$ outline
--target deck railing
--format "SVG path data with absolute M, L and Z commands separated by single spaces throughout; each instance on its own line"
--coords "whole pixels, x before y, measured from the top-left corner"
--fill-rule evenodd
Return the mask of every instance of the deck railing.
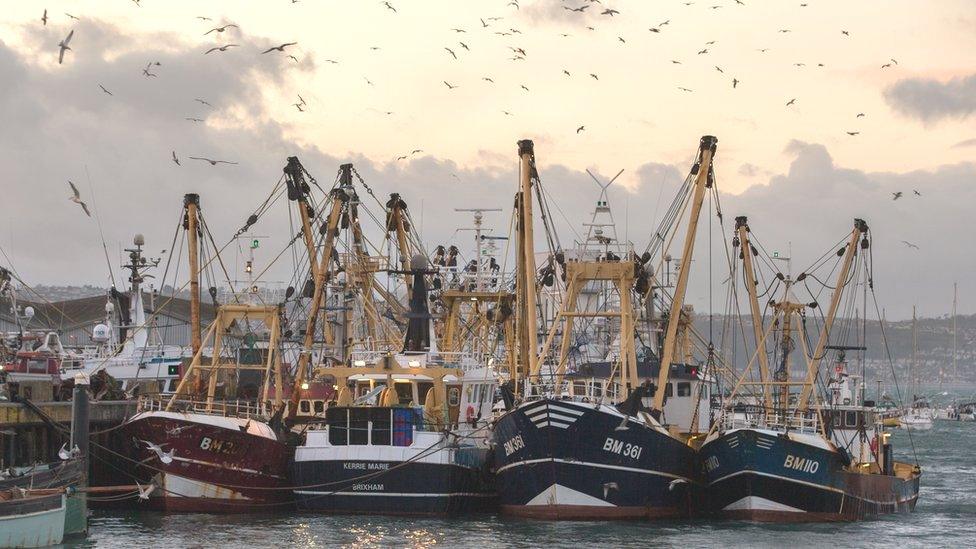
M 243 400 L 214 401 L 210 403 L 205 401 L 187 400 L 175 400 L 170 408 L 170 399 L 147 395 L 139 398 L 138 407 L 138 412 L 157 411 L 171 411 L 181 413 L 188 413 L 212 415 L 217 416 L 256 419 L 267 419 L 269 415 L 265 407 L 253 401 Z

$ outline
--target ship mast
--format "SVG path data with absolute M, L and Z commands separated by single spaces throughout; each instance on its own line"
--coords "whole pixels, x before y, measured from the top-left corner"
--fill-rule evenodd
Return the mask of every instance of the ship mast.
M 854 226 L 847 244 L 837 253 L 844 256 L 843 264 L 838 273 L 834 290 L 829 308 L 824 318 L 824 324 L 814 351 L 809 357 L 807 376 L 798 403 L 798 411 L 806 412 L 814 385 L 818 364 L 823 355 L 844 289 L 848 280 L 850 270 L 857 253 L 857 245 L 862 236 L 866 234 L 868 227 L 865 221 L 860 219 L 854 219 Z M 868 243 L 866 236 L 861 243 L 861 248 L 867 248 Z
M 952 331 L 953 335 L 952 354 L 952 369 L 954 380 L 958 379 L 956 351 L 957 341 L 957 283 L 954 282 L 953 287 L 954 290 L 953 295 L 952 318 Z
M 912 346 L 910 379 L 913 403 L 916 397 L 918 384 L 917 375 L 917 323 L 916 306 L 913 305 L 912 328 Z
M 666 387 L 677 346 L 677 333 L 685 297 L 693 254 L 698 221 L 706 190 L 712 183 L 712 161 L 717 145 L 717 137 L 704 135 L 701 139 L 698 160 L 692 169 L 692 173 L 697 175 L 695 182 L 688 227 L 685 239 L 678 279 L 671 305 L 662 354 L 657 387 L 654 397 L 653 410 L 659 413 L 663 410 Z
M 311 356 L 317 320 L 324 301 L 326 281 L 326 275 L 333 252 L 341 215 L 348 200 L 348 196 L 341 187 L 331 190 L 331 210 L 326 222 L 324 244 L 318 268 L 314 275 L 314 287 L 312 299 L 309 308 L 302 348 L 296 369 L 295 378 L 287 419 L 292 420 L 297 413 L 299 401 L 301 397 L 300 389 L 305 380 L 305 376 Z M 343 164 L 340 168 L 341 172 L 340 181 L 341 185 L 351 184 L 351 164 Z M 281 388 L 276 388 L 280 395 Z
M 749 238 L 750 230 L 746 216 L 740 216 L 736 218 L 737 235 L 740 243 L 740 254 L 743 261 L 744 273 L 749 299 L 755 341 L 757 348 L 762 345 L 763 333 L 763 319 L 757 296 L 757 282 L 754 269 L 753 260 L 755 252 Z M 760 381 L 765 382 L 769 381 L 769 374 L 768 359 L 765 352 L 759 351 L 757 356 L 760 370 Z M 769 385 L 762 385 L 764 408 L 764 416 L 772 408 L 772 397 Z
M 536 267 L 534 245 L 532 203 L 532 178 L 537 176 L 534 159 L 534 146 L 532 140 L 522 140 L 517 143 L 520 159 L 520 189 L 517 195 L 518 213 L 518 231 L 519 243 L 518 282 L 519 288 L 518 303 L 520 307 L 519 353 L 520 361 L 526 365 L 530 377 L 538 375 L 539 367 L 536 355 L 537 310 Z
M 201 313 L 199 279 L 199 244 L 198 239 L 199 231 L 198 227 L 199 217 L 199 195 L 194 193 L 184 195 L 185 220 L 184 227 L 187 231 L 189 272 L 190 300 L 190 317 L 191 347 L 192 355 L 196 355 L 202 346 L 200 324 L 201 326 Z

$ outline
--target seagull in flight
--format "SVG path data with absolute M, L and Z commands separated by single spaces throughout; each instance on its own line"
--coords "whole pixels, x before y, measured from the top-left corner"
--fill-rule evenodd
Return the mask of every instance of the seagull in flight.
M 179 166 L 180 164 L 181 166 L 180 161 L 177 156 L 174 149 L 174 151 L 172 151 L 172 159 L 175 164 Z
M 685 92 L 693 92 L 693 90 L 688 88 L 682 87 L 679 86 L 678 89 Z
M 708 49 L 706 48 L 703 49 L 696 53 L 699 55 L 706 54 L 708 53 Z
M 576 129 L 576 133 L 578 134 L 583 131 L 585 130 L 585 126 L 581 125 Z
M 733 87 L 734 89 L 738 86 L 736 85 L 740 82 L 735 78 L 733 78 L 732 84 L 733 82 Z
M 284 43 L 278 46 L 270 48 L 260 53 L 265 54 L 272 52 L 270 51 L 275 51 L 284 52 L 286 47 L 297 45 L 297 41 L 292 43 Z
M 482 80 L 492 83 L 494 83 L 494 81 L 492 78 L 486 77 L 482 77 Z
M 856 116 L 856 118 L 860 118 L 865 116 L 865 113 L 858 113 Z
M 235 165 L 239 163 L 237 162 L 210 159 L 205 157 L 192 157 L 191 155 L 190 159 L 199 160 L 209 162 L 212 166 L 216 166 L 218 164 L 226 164 Z
M 899 191 L 897 192 L 890 193 L 893 195 L 893 199 L 891 200 L 895 201 L 902 197 L 903 193 L 904 192 Z
M 908 247 L 914 249 L 919 249 L 919 246 L 905 240 L 900 241 Z
M 79 20 L 79 18 L 73 15 L 66 12 L 65 11 L 65 15 L 70 18 L 75 20 Z
M 452 84 L 446 81 L 443 81 L 443 83 L 450 89 L 448 90 L 452 90 L 458 87 L 458 86 Z
M 229 24 L 217 27 L 216 27 L 203 34 L 207 35 L 213 32 L 223 33 L 226 29 L 231 27 L 236 28 L 240 28 L 235 24 Z
M 149 441 L 141 440 L 140 441 L 145 444 L 147 449 L 155 453 L 162 464 L 168 464 L 172 463 L 174 455 L 174 450 L 171 449 L 169 452 L 164 452 L 160 446 Z
M 151 62 L 143 69 L 142 74 L 148 78 L 149 77 L 156 77 L 159 76 L 149 71 L 150 67 L 154 64 Z
M 73 28 L 66 37 L 58 45 L 60 49 L 59 54 L 59 64 L 62 64 L 64 56 L 65 51 L 71 49 L 68 44 L 73 36 Z
M 530 91 L 523 83 L 520 87 L 527 92 Z
M 457 56 L 453 50 L 449 48 L 445 47 L 444 49 L 449 53 L 450 53 L 455 60 L 457 60 Z
M 113 94 L 102 85 L 100 84 L 98 84 L 101 90 L 105 93 L 111 96 L 113 96 Z
M 576 8 L 571 8 L 567 6 L 563 6 L 564 9 L 570 11 L 583 13 L 583 12 L 591 6 L 587 5 L 583 5 L 583 6 Z
M 80 197 L 80 193 L 76 186 L 69 180 L 68 182 L 72 192 L 72 195 L 69 196 L 69 200 L 79 205 L 87 216 L 91 218 L 91 214 L 86 204 L 82 201 Z
M 860 132 L 858 131 L 847 131 L 846 133 L 850 136 L 855 136 L 859 135 Z
M 47 9 L 44 9 L 44 11 L 41 20 L 45 27 L 48 19 L 47 14 Z
M 215 51 L 225 52 L 228 48 L 233 47 L 237 47 L 240 45 L 234 44 L 228 44 L 224 45 L 211 48 L 205 52 L 205 55 Z
M 185 117 L 186 122 L 187 121 L 196 122 L 204 122 L 204 119 L 192 117 Z
M 381 3 L 390 10 L 391 10 L 395 13 L 397 13 L 397 10 L 387 1 L 385 1 Z
M 600 14 L 603 15 L 608 15 L 612 17 L 615 15 L 620 13 L 620 12 L 614 9 L 606 9 Z
M 794 98 L 792 99 L 786 103 L 786 106 L 793 106 L 791 105 L 795 104 L 796 98 Z
M 850 35 L 849 31 L 845 30 L 841 30 L 841 34 L 849 37 Z
M 458 28 L 453 28 L 449 30 L 451 30 L 457 33 L 466 33 L 466 30 Z
M 598 75 L 594 73 L 590 73 L 590 76 L 595 80 L 599 80 Z
M 916 196 L 922 196 L 920 192 L 917 190 L 913 189 L 913 194 Z
M 214 108 L 213 105 L 208 102 L 204 100 L 199 98 L 196 98 L 193 100 L 201 104 Z

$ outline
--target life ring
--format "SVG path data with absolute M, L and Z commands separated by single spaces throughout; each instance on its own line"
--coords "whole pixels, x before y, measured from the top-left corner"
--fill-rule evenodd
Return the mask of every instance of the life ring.
M 466 420 L 470 425 L 474 426 L 477 421 L 476 415 L 476 411 L 473 405 L 468 404 L 466 411 Z

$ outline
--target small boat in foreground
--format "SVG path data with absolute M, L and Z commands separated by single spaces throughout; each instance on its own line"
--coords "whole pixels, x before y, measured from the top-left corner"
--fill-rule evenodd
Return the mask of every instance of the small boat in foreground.
M 60 544 L 64 537 L 67 497 L 63 492 L 40 495 L 35 495 L 26 490 L 16 488 L 0 491 L 0 548 L 43 547 Z

